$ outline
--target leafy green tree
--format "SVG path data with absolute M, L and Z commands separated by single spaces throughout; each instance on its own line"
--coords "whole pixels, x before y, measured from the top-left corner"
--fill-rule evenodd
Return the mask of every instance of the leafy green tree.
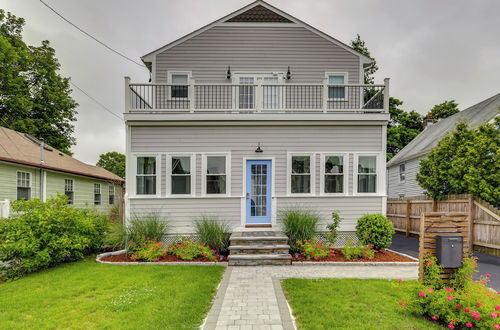
M 352 48 L 360 53 L 365 55 L 371 58 L 370 52 L 366 46 L 364 41 L 361 39 L 359 34 L 357 34 L 356 38 L 352 40 L 351 41 L 351 46 Z M 379 69 L 377 65 L 376 61 L 373 57 L 372 59 L 372 63 L 366 68 L 365 67 L 364 76 L 364 83 L 367 84 L 373 84 L 374 82 L 373 74 Z
M 108 152 L 99 156 L 99 159 L 96 165 L 105 169 L 117 175 L 122 178 L 125 178 L 125 155 L 118 152 Z
M 470 129 L 465 122 L 457 124 L 455 131 L 451 132 L 442 139 L 435 148 L 428 153 L 427 158 L 420 160 L 420 170 L 417 176 L 417 181 L 433 198 L 441 199 L 450 194 L 458 194 L 469 193 L 495 205 L 500 205 L 500 120 L 498 116 L 495 123 L 486 123 L 475 129 Z
M 28 46 L 22 39 L 24 20 L 0 9 L 0 108 L 1 118 L 0 125 L 22 132 L 31 134 L 39 139 L 43 139 L 46 143 L 66 153 L 71 155 L 70 147 L 75 144 L 75 140 L 72 136 L 74 129 L 73 123 L 76 119 L 76 110 L 77 104 L 70 95 L 71 91 L 68 78 L 61 77 L 58 73 L 60 65 L 55 56 L 55 50 L 50 47 L 49 41 L 43 41 L 40 46 Z
M 450 100 L 452 101 L 445 101 L 442 103 L 438 104 L 433 107 L 429 113 L 432 117 L 433 118 L 437 120 L 441 119 L 446 118 L 459 112 L 458 105 L 454 100 Z

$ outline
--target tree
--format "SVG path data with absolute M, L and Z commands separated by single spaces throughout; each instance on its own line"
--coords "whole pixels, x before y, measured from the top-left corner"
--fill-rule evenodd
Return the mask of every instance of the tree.
M 70 155 L 71 155 L 70 147 L 75 144 L 75 140 L 72 136 L 74 129 L 73 123 L 76 119 L 76 110 L 77 104 L 70 95 L 69 78 L 65 78 L 59 75 L 60 64 L 55 56 L 55 50 L 50 47 L 49 41 L 43 41 L 40 46 L 29 46 L 24 43 L 21 35 L 25 20 L 15 16 L 0 9 L 0 111 L 2 115 L 0 125 L 22 132 L 30 134 L 50 145 Z
M 427 158 L 420 160 L 420 170 L 417 176 L 417 181 L 433 198 L 441 199 L 450 194 L 458 194 L 469 193 L 495 205 L 500 205 L 500 118 L 496 117 L 496 123 L 486 123 L 475 129 L 470 129 L 465 121 L 457 124 L 455 131 L 448 134 L 439 142 L 437 146 L 428 153 Z
M 110 152 L 103 154 L 101 154 L 98 161 L 96 165 L 105 169 L 117 175 L 122 178 L 125 178 L 125 155 L 118 152 Z
M 387 135 L 387 160 L 389 160 L 404 147 L 423 130 L 423 117 L 415 111 L 407 112 L 401 108 L 404 102 L 396 98 L 390 97 L 389 100 L 389 106 L 390 120 L 388 124 Z M 364 84 L 373 84 L 374 80 L 373 75 L 378 69 L 375 59 L 371 57 L 371 55 L 363 40 L 361 39 L 359 34 L 357 34 L 356 38 L 351 41 L 351 47 L 355 50 L 373 59 L 373 63 L 364 70 Z
M 446 118 L 459 112 L 458 105 L 454 100 L 450 100 L 452 101 L 445 101 L 442 103 L 438 104 L 433 107 L 429 113 L 432 117 L 433 119 L 437 120 Z

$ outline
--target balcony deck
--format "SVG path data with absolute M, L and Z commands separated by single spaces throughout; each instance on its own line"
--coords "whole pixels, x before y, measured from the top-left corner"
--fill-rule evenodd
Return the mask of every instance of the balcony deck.
M 248 114 L 259 113 L 335 113 L 339 112 L 348 113 L 388 113 L 388 102 L 389 78 L 385 79 L 383 84 L 376 85 L 354 84 L 339 85 L 321 84 L 297 84 L 293 83 L 279 84 L 208 84 L 204 83 L 178 84 L 131 83 L 129 78 L 125 79 L 126 96 L 126 113 L 214 113 Z

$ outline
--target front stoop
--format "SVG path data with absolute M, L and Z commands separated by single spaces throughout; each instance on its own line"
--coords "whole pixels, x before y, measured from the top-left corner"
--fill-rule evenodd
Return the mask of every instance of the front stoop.
M 247 231 L 243 232 L 235 232 L 231 235 L 230 240 L 228 263 L 231 266 L 244 266 L 267 265 L 291 265 L 291 256 L 289 252 L 288 238 L 280 232 L 268 231 Z

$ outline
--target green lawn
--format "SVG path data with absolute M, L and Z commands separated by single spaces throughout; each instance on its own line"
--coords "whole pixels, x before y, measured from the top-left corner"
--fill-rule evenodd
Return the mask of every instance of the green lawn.
M 0 329 L 45 329 L 49 328 L 96 329 L 195 329 L 201 324 L 209 309 L 218 284 L 224 271 L 224 266 L 119 266 L 98 264 L 92 258 L 84 261 L 59 266 L 12 282 L 0 283 Z
M 414 316 L 407 310 L 399 305 L 411 288 L 417 283 L 413 281 L 407 281 L 400 283 L 384 280 L 332 279 L 311 280 L 307 279 L 288 279 L 283 282 L 284 290 L 300 330 L 317 329 L 443 329 L 435 324 L 420 317 Z

